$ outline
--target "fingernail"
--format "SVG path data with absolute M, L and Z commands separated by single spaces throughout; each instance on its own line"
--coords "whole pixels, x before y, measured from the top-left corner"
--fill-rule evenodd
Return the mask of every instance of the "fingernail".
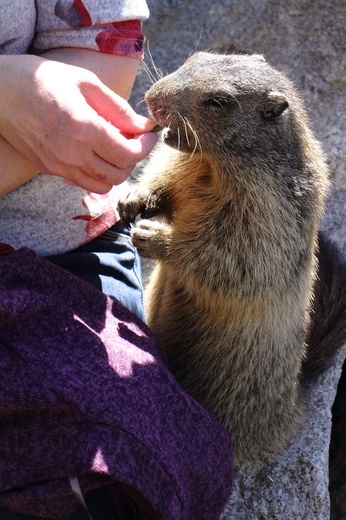
M 159 130 L 160 125 L 157 124 L 155 120 L 150 119 L 146 118 L 143 117 L 143 122 L 146 129 L 147 130 L 151 132 L 153 131 L 156 132 Z

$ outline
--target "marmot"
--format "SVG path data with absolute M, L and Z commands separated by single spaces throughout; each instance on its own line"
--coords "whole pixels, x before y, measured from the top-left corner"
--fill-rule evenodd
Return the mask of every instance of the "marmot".
M 201 52 L 192 56 L 178 70 L 155 83 L 145 96 L 151 114 L 164 129 L 164 144 L 153 156 L 139 180 L 118 208 L 123 219 L 133 223 L 138 213 L 145 217 L 132 228 L 133 242 L 143 256 L 158 260 L 146 292 L 147 321 L 167 355 L 169 366 L 180 385 L 226 426 L 233 438 L 235 462 L 254 461 L 274 453 L 288 443 L 301 420 L 303 408 L 301 376 L 306 356 L 306 338 L 309 333 L 310 311 L 317 268 L 316 253 L 319 218 L 323 209 L 328 179 L 327 167 L 319 145 L 310 130 L 302 99 L 291 82 L 258 55 L 222 55 Z M 343 302 L 335 301 L 343 322 L 336 334 L 341 345 L 345 330 L 345 294 Z M 146 218 L 157 215 L 156 221 Z

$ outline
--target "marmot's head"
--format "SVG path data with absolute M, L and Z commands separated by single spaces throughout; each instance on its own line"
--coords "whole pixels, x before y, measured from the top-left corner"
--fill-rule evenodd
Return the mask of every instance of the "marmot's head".
M 187 152 L 197 151 L 215 157 L 222 151 L 235 156 L 262 154 L 264 147 L 266 155 L 271 148 L 270 141 L 277 153 L 286 148 L 293 132 L 290 126 L 293 105 L 296 119 L 307 120 L 300 98 L 290 81 L 282 74 L 270 66 L 261 55 L 226 55 L 201 52 L 193 55 L 175 72 L 163 78 L 153 85 L 146 94 L 146 100 L 151 114 L 159 124 L 165 128 L 164 141 L 171 146 Z

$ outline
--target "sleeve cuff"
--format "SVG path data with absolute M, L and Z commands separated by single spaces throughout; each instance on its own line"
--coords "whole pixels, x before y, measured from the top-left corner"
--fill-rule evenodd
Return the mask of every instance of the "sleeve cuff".
M 142 24 L 140 20 L 127 20 L 127 21 L 102 24 L 96 24 L 91 26 L 65 30 L 61 29 L 53 31 L 39 33 L 34 42 L 34 48 L 43 51 L 55 48 L 67 47 L 84 48 L 110 54 L 135 57 L 140 59 L 144 59 L 144 47 L 145 37 L 142 31 Z

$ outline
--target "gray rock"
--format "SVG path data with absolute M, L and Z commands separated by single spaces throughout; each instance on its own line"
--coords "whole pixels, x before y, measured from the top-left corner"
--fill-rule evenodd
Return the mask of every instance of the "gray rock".
M 326 520 L 330 518 L 330 506 L 328 470 L 329 454 L 329 446 L 331 427 L 331 411 L 341 370 L 343 360 L 346 354 L 346 349 L 343 349 L 335 363 L 318 378 L 314 382 L 309 389 L 307 400 L 308 405 L 304 423 L 302 427 L 287 449 L 271 462 L 248 465 L 241 468 L 236 472 L 234 489 L 221 520 L 239 519 L 254 520 L 271 519 L 280 520 Z
M 146 66 L 150 75 L 142 66 L 133 92 L 132 103 L 141 113 L 146 113 L 142 100 L 144 92 L 158 76 L 156 68 L 167 74 L 179 67 L 190 54 L 198 50 L 214 49 L 222 52 L 261 53 L 275 67 L 286 73 L 302 92 L 305 99 L 316 136 L 322 143 L 330 168 L 333 182 L 321 228 L 335 241 L 346 259 L 346 223 L 344 218 L 346 202 L 345 164 L 346 158 L 345 132 L 346 128 L 346 3 L 342 0 L 319 0 L 315 1 L 299 0 L 292 2 L 280 0 L 217 0 L 211 3 L 204 0 L 159 0 L 147 0 L 152 16 L 144 26 L 152 58 L 147 53 Z M 236 519 L 300 519 L 330 519 L 330 502 L 328 486 L 328 455 L 331 426 L 331 410 L 346 353 L 345 348 L 330 368 L 315 381 L 308 392 L 306 422 L 287 450 L 271 463 L 245 466 L 237 470 L 233 493 L 221 520 Z

